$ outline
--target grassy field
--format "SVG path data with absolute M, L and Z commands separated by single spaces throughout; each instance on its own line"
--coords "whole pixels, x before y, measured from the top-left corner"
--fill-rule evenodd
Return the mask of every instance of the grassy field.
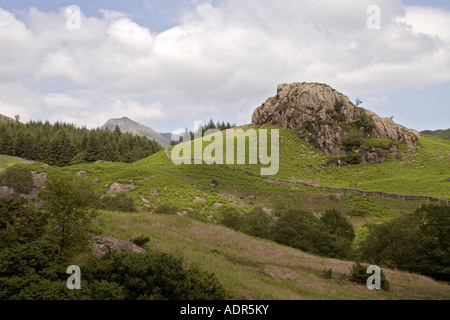
M 145 248 L 167 252 L 184 257 L 187 264 L 196 265 L 203 269 L 214 272 L 225 287 L 231 299 L 399 299 L 450 299 L 450 286 L 432 280 L 422 276 L 396 271 L 383 269 L 391 288 L 388 293 L 382 290 L 372 291 L 363 286 L 354 284 L 344 278 L 349 275 L 352 262 L 313 256 L 291 248 L 278 245 L 272 242 L 253 238 L 220 226 L 200 222 L 186 217 L 161 215 L 146 213 L 120 213 L 102 212 L 95 228 L 96 232 L 109 234 L 125 240 L 141 235 L 147 235 L 151 239 Z M 326 269 L 332 269 L 333 279 L 327 279 L 324 274 Z

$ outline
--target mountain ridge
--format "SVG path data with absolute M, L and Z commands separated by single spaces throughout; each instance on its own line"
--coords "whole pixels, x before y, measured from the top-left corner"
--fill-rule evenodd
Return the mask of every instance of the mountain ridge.
M 166 147 L 170 145 L 170 140 L 166 137 L 161 134 L 157 132 L 152 128 L 139 123 L 125 116 L 124 117 L 118 118 L 109 119 L 101 128 L 105 130 L 113 131 L 117 125 L 122 132 L 126 132 L 147 137 L 158 142 L 162 147 Z

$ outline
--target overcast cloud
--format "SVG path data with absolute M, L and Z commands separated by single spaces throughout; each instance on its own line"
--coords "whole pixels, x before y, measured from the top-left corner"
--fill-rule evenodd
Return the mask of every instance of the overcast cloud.
M 400 0 L 291 0 L 226 0 L 214 5 L 204 0 L 180 15 L 176 27 L 157 33 L 135 22 L 130 14 L 103 9 L 98 17 L 81 15 L 81 30 L 69 30 L 66 25 L 66 7 L 56 12 L 43 12 L 31 7 L 21 16 L 0 7 L 0 113 L 10 116 L 20 113 L 22 120 L 57 120 L 95 127 L 102 125 L 108 118 L 126 116 L 164 132 L 210 118 L 249 124 L 252 111 L 275 93 L 277 84 L 287 82 L 323 82 L 350 96 L 365 96 L 376 105 L 386 103 L 389 91 L 410 88 L 421 88 L 450 82 L 450 11 L 438 8 L 419 6 L 406 7 Z M 374 3 L 382 9 L 382 30 L 369 30 L 366 25 L 369 15 L 365 10 Z

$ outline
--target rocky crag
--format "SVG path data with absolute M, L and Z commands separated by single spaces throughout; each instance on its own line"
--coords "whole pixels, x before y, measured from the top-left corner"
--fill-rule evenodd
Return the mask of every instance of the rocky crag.
M 278 85 L 276 96 L 270 98 L 260 107 L 255 110 L 252 119 L 252 126 L 277 125 L 283 128 L 297 130 L 298 134 L 308 143 L 313 143 L 318 149 L 327 154 L 334 156 L 330 161 L 330 165 L 341 166 L 350 163 L 358 163 L 362 162 L 375 163 L 383 162 L 389 157 L 397 158 L 398 146 L 404 144 L 411 148 L 415 147 L 419 137 L 419 133 L 397 124 L 389 118 L 382 118 L 370 111 L 356 106 L 344 95 L 325 84 L 313 83 L 295 83 Z

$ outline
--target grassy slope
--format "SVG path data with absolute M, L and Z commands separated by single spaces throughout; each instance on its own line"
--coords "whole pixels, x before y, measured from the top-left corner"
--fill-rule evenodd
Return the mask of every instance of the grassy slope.
M 185 217 L 157 215 L 146 213 L 123 214 L 103 212 L 100 218 L 100 224 L 96 228 L 98 232 L 103 232 L 127 240 L 139 235 L 148 235 L 151 240 L 146 247 L 184 256 L 188 264 L 194 264 L 215 273 L 223 284 L 232 299 L 434 299 L 450 299 L 450 286 L 433 281 L 426 277 L 384 269 L 386 276 L 391 285 L 391 291 L 370 291 L 364 286 L 357 285 L 343 279 L 349 273 L 352 263 L 350 262 L 313 256 L 291 248 L 278 245 L 269 241 L 259 240 L 223 227 L 199 222 Z M 325 270 L 332 268 L 335 279 L 326 279 L 323 275 Z
M 450 139 L 450 129 L 445 129 L 447 130 L 437 130 L 433 131 L 427 130 L 422 132 L 422 134 L 427 135 L 435 136 L 436 137 Z
M 325 166 L 330 156 L 321 152 L 311 145 L 306 143 L 292 130 L 280 129 L 280 170 L 275 177 L 288 180 L 319 181 L 322 186 L 342 188 L 350 188 L 373 191 L 382 191 L 390 193 L 430 196 L 446 199 L 450 199 L 450 183 L 445 180 L 450 177 L 450 141 L 435 137 L 422 135 L 419 141 L 419 146 L 414 149 L 410 149 L 405 146 L 400 146 L 400 160 L 391 159 L 386 162 L 374 165 L 368 164 L 349 165 L 341 168 Z M 260 165 L 235 165 L 260 174 Z M 268 130 L 278 128 L 271 126 L 265 126 Z

